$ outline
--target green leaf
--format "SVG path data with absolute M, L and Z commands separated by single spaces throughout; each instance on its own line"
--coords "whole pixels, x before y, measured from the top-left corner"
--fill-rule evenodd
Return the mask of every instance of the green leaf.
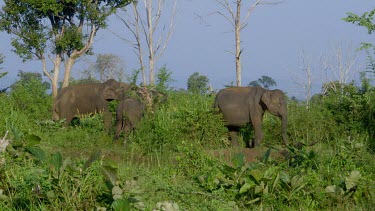
M 247 204 L 252 204 L 260 200 L 260 197 L 259 197 L 257 198 L 256 198 L 246 203 Z
M 25 140 L 27 141 L 26 146 L 30 147 L 40 144 L 41 140 L 42 139 L 38 136 L 33 134 L 28 134 L 27 136 L 26 134 Z
M 239 192 L 240 194 L 244 193 L 248 191 L 254 187 L 256 186 L 254 182 L 250 181 L 248 182 L 247 182 L 240 188 Z
M 296 189 L 297 188 L 303 184 L 303 178 L 301 176 L 297 175 L 295 176 L 291 179 L 291 185 L 292 189 Z
M 282 171 L 280 174 L 280 178 L 281 182 L 286 183 L 284 184 L 289 184 L 291 182 L 290 177 L 287 173 Z
M 51 163 L 52 165 L 55 169 L 56 170 L 59 172 L 60 169 L 63 164 L 63 160 L 61 155 L 60 152 L 57 152 L 53 154 L 51 158 Z
M 116 200 L 112 203 L 111 208 L 116 211 L 130 211 L 130 204 L 129 200 L 125 199 L 118 199 Z
M 270 157 L 271 153 L 271 148 L 267 149 L 267 150 L 262 156 L 260 160 L 262 163 L 267 163 Z
M 261 172 L 257 170 L 254 170 L 250 171 L 250 176 L 252 177 L 249 177 L 255 180 L 254 182 L 257 184 L 259 184 L 262 176 Z
M 239 168 L 243 166 L 245 162 L 245 157 L 244 153 L 240 152 L 242 153 L 238 153 L 234 156 L 233 160 L 232 160 L 236 168 Z
M 102 175 L 103 174 L 107 181 L 109 181 L 112 185 L 116 185 L 117 179 L 117 168 L 112 167 L 107 165 L 103 166 L 101 168 Z
M 26 147 L 26 151 L 33 155 L 34 156 L 41 161 L 44 161 L 46 157 L 46 153 L 39 147 L 35 146 L 29 146 L 31 147 Z
M 86 170 L 89 166 L 90 168 L 91 164 L 99 159 L 100 159 L 101 155 L 102 154 L 100 150 L 99 150 L 95 152 L 93 152 L 90 156 L 90 157 L 86 162 L 84 166 L 84 170 Z
M 349 190 L 355 187 L 355 185 L 356 187 L 358 182 L 361 178 L 361 173 L 359 171 L 356 170 L 352 171 L 348 177 L 347 176 L 345 180 L 346 190 Z

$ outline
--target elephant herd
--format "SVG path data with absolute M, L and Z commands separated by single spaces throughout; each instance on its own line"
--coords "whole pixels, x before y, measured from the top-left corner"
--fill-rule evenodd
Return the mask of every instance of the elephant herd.
M 145 89 L 110 79 L 103 83 L 73 85 L 61 89 L 54 102 L 52 120 L 58 120 L 65 119 L 64 126 L 68 126 L 74 118 L 83 115 L 103 112 L 104 124 L 107 133 L 111 127 L 112 119 L 112 115 L 109 109 L 109 101 L 114 100 L 119 100 L 116 112 L 116 130 L 114 140 L 118 140 L 121 131 L 128 133 L 133 130 L 140 121 L 148 107 L 152 103 L 153 99 L 158 99 L 158 103 L 166 101 L 167 95 L 153 90 Z M 248 146 L 258 147 L 263 137 L 262 128 L 263 114 L 267 111 L 281 119 L 282 125 L 282 135 L 284 144 L 287 145 L 287 137 L 286 133 L 287 121 L 287 105 L 284 94 L 281 90 L 269 90 L 259 87 L 233 87 L 220 90 L 217 94 L 214 103 L 214 109 L 222 114 L 229 131 L 232 145 L 238 146 L 237 133 L 240 128 L 250 123 L 254 130 L 254 141 L 252 146 L 249 142 Z

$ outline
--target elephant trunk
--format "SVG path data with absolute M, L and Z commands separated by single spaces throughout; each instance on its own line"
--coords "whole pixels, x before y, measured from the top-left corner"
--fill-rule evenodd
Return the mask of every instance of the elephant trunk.
M 286 135 L 287 123 L 287 115 L 283 115 L 282 117 L 281 115 L 281 121 L 282 131 L 282 135 L 283 141 L 285 145 L 288 145 L 287 134 Z

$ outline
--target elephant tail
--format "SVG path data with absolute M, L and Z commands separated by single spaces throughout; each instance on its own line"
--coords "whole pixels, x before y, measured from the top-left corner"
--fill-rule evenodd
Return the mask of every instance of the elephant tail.
M 219 108 L 219 102 L 218 97 L 221 91 L 219 91 L 215 97 L 214 104 L 213 103 L 213 108 L 216 112 Z

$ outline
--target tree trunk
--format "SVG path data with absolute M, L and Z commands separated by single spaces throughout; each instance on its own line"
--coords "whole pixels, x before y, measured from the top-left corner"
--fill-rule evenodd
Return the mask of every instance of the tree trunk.
M 60 55 L 56 55 L 55 60 L 52 60 L 54 66 L 53 75 L 53 76 L 48 72 L 46 63 L 46 59 L 42 55 L 41 58 L 43 69 L 44 75 L 46 75 L 50 81 L 51 83 L 52 95 L 53 99 L 55 99 L 58 93 L 58 80 L 60 69 L 61 62 L 62 60 Z
M 236 63 L 236 84 L 237 86 L 241 86 L 241 61 L 240 56 L 241 58 L 240 34 L 241 26 L 240 22 L 241 18 L 241 0 L 238 0 L 237 3 L 237 10 L 235 22 L 235 33 L 236 51 L 235 55 Z
M 148 32 L 149 32 L 148 36 L 148 40 L 149 58 L 149 81 L 151 86 L 155 85 L 154 84 L 154 58 L 153 39 L 153 35 L 154 29 L 153 29 L 152 10 L 152 0 L 148 0 L 147 6 L 146 11 L 147 9 L 147 14 Z
M 72 66 L 74 65 L 75 61 L 76 60 L 72 58 L 68 58 L 66 62 L 65 63 L 65 70 L 64 75 L 62 88 L 69 86 L 70 77 Z

